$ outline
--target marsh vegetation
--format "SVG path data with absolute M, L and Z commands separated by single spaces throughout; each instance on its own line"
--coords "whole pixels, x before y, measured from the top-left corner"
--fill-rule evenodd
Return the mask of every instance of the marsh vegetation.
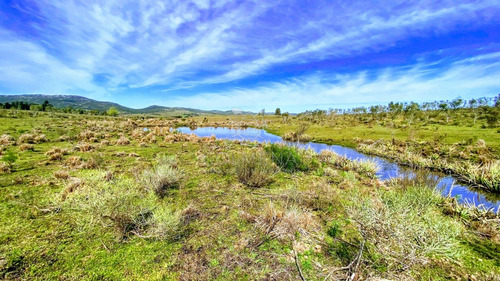
M 422 178 L 405 178 L 383 181 L 375 177 L 377 168 L 373 163 L 353 161 L 330 151 L 317 152 L 276 144 L 222 140 L 179 133 L 174 129 L 180 126 L 229 125 L 228 117 L 210 116 L 203 122 L 197 118 L 175 119 L 137 115 L 110 117 L 47 112 L 0 110 L 0 174 L 0 277 L 9 280 L 93 279 L 176 280 L 293 280 L 386 279 L 401 280 L 440 280 L 457 279 L 496 280 L 500 274 L 500 218 L 484 208 L 458 204 L 455 198 L 445 198 Z M 303 122 L 307 122 L 301 135 L 307 134 L 315 139 L 327 141 L 331 127 L 326 123 L 313 122 L 300 116 L 283 121 L 280 115 L 246 121 L 243 126 L 264 126 L 280 132 L 292 131 Z M 463 145 L 467 160 L 482 167 L 498 156 L 491 128 L 470 127 L 485 134 L 485 145 L 478 140 Z M 395 140 L 410 146 L 411 141 L 422 142 L 419 138 L 412 140 L 394 136 Z M 357 142 L 378 147 L 367 140 L 369 134 Z M 458 148 L 445 153 L 453 160 Z M 443 148 L 456 145 L 443 140 Z M 413 119 L 410 126 L 416 126 L 420 119 Z M 425 150 L 415 145 L 415 150 Z

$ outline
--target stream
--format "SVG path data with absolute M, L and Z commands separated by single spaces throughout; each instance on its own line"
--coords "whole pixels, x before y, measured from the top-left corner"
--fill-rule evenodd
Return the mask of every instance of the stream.
M 245 129 L 237 129 L 222 127 L 199 127 L 195 129 L 191 129 L 187 127 L 180 127 L 177 130 L 183 133 L 190 134 L 194 134 L 200 137 L 209 137 L 213 135 L 218 139 L 264 142 L 273 143 L 283 142 L 289 145 L 312 149 L 318 153 L 323 150 L 330 150 L 351 160 L 371 160 L 377 163 L 380 169 L 377 173 L 378 178 L 382 180 L 398 177 L 423 177 L 431 186 L 435 186 L 445 196 L 450 195 L 457 198 L 458 202 L 464 204 L 466 203 L 478 206 L 482 205 L 496 213 L 500 207 L 500 195 L 493 193 L 485 192 L 460 183 L 453 177 L 446 174 L 425 169 L 416 169 L 403 166 L 393 161 L 379 157 L 366 155 L 359 152 L 354 149 L 338 145 L 330 145 L 311 142 L 303 143 L 283 141 L 279 136 L 271 134 L 262 129 L 249 128 Z

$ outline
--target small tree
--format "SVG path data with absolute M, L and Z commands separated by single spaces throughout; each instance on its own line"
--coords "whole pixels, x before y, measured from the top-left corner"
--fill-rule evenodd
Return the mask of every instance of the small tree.
M 281 111 L 280 108 L 276 108 L 275 113 L 275 115 L 279 115 L 277 116 L 281 115 Z
M 113 106 L 109 108 L 106 113 L 107 113 L 108 116 L 117 116 L 119 113 L 118 109 L 115 107 Z

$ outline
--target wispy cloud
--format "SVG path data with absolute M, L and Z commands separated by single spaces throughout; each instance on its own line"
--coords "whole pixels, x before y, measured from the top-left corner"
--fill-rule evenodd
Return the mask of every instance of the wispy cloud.
M 420 63 L 409 69 L 396 67 L 375 70 L 373 74 L 366 70 L 348 74 L 323 73 L 298 77 L 282 82 L 273 82 L 263 86 L 251 89 L 236 89 L 221 93 L 204 93 L 190 97 L 179 97 L 170 103 L 174 105 L 188 105 L 192 107 L 208 109 L 216 107 L 220 109 L 237 108 L 256 111 L 266 107 L 269 112 L 278 106 L 284 111 L 299 112 L 306 109 L 350 108 L 356 106 L 370 104 L 384 104 L 394 101 L 404 102 L 413 101 L 427 101 L 453 99 L 459 96 L 466 98 L 478 97 L 477 92 L 491 96 L 500 91 L 500 53 L 494 53 L 483 56 L 479 56 L 455 62 L 443 68 L 436 69 L 433 64 Z
M 190 90 L 189 100 L 198 104 L 207 96 L 205 86 L 223 84 L 226 94 L 216 94 L 221 97 L 240 94 L 240 99 L 253 99 L 242 95 L 257 94 L 266 89 L 290 91 L 304 99 L 312 89 L 318 93 L 322 87 L 346 88 L 369 84 L 370 78 L 361 78 L 366 71 L 380 78 L 389 70 L 387 85 L 396 85 L 404 79 L 417 82 L 436 81 L 443 75 L 440 71 L 429 72 L 433 75 L 419 76 L 412 72 L 433 61 L 427 59 L 423 62 L 406 61 L 406 68 L 381 65 L 378 70 L 366 70 L 362 57 L 388 51 L 401 47 L 412 58 L 422 57 L 416 50 L 430 44 L 426 51 L 438 54 L 445 48 L 454 48 L 454 42 L 446 43 L 445 37 L 454 32 L 464 32 L 473 38 L 479 29 L 478 41 L 489 43 L 498 43 L 496 38 L 488 38 L 498 25 L 500 9 L 496 0 L 437 2 L 408 1 L 404 3 L 363 1 L 348 4 L 344 1 L 231 1 L 227 0 L 165 1 L 113 1 L 24 0 L 0 4 L 0 72 L 0 93 L 53 92 L 109 98 L 131 104 L 126 93 L 142 91 L 145 95 L 170 105 L 171 101 L 188 101 L 180 90 Z M 471 45 L 466 51 L 447 58 L 450 64 L 458 60 L 488 52 Z M 282 73 L 276 81 L 252 84 L 241 82 L 247 79 L 263 80 L 276 72 Z M 335 60 L 347 60 L 351 69 L 345 73 L 336 70 Z M 325 78 L 317 72 L 335 73 L 336 79 L 325 84 Z M 415 46 L 412 40 L 422 40 L 421 45 Z M 297 74 L 292 69 L 303 67 L 301 73 Z M 240 83 L 231 89 L 230 83 Z M 357 85 L 352 81 L 365 81 Z

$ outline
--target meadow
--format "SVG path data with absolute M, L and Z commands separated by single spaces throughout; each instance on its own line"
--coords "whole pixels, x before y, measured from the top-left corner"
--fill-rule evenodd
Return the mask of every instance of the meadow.
M 368 114 L 317 117 L 311 114 L 240 117 L 236 116 L 205 116 L 178 118 L 141 115 L 100 116 L 50 112 L 0 110 L 0 278 L 7 280 L 379 280 L 497 280 L 500 275 L 500 219 L 498 215 L 481 208 L 459 205 L 454 198 L 446 198 L 420 178 L 401 178 L 382 182 L 374 176 L 377 168 L 373 163 L 352 161 L 328 151 L 318 153 L 275 144 L 219 140 L 177 133 L 174 128 L 181 126 L 239 126 L 262 127 L 283 136 L 306 137 L 316 141 L 347 144 L 351 146 L 372 145 L 380 140 L 394 143 L 395 151 L 403 143 L 425 158 L 426 143 L 438 143 L 445 159 L 481 165 L 496 163 L 499 148 L 497 127 L 492 127 L 479 117 L 471 127 L 465 117 L 445 125 L 432 118 L 415 119 L 409 126 L 405 116 L 375 119 Z M 470 154 L 455 155 L 461 147 Z

